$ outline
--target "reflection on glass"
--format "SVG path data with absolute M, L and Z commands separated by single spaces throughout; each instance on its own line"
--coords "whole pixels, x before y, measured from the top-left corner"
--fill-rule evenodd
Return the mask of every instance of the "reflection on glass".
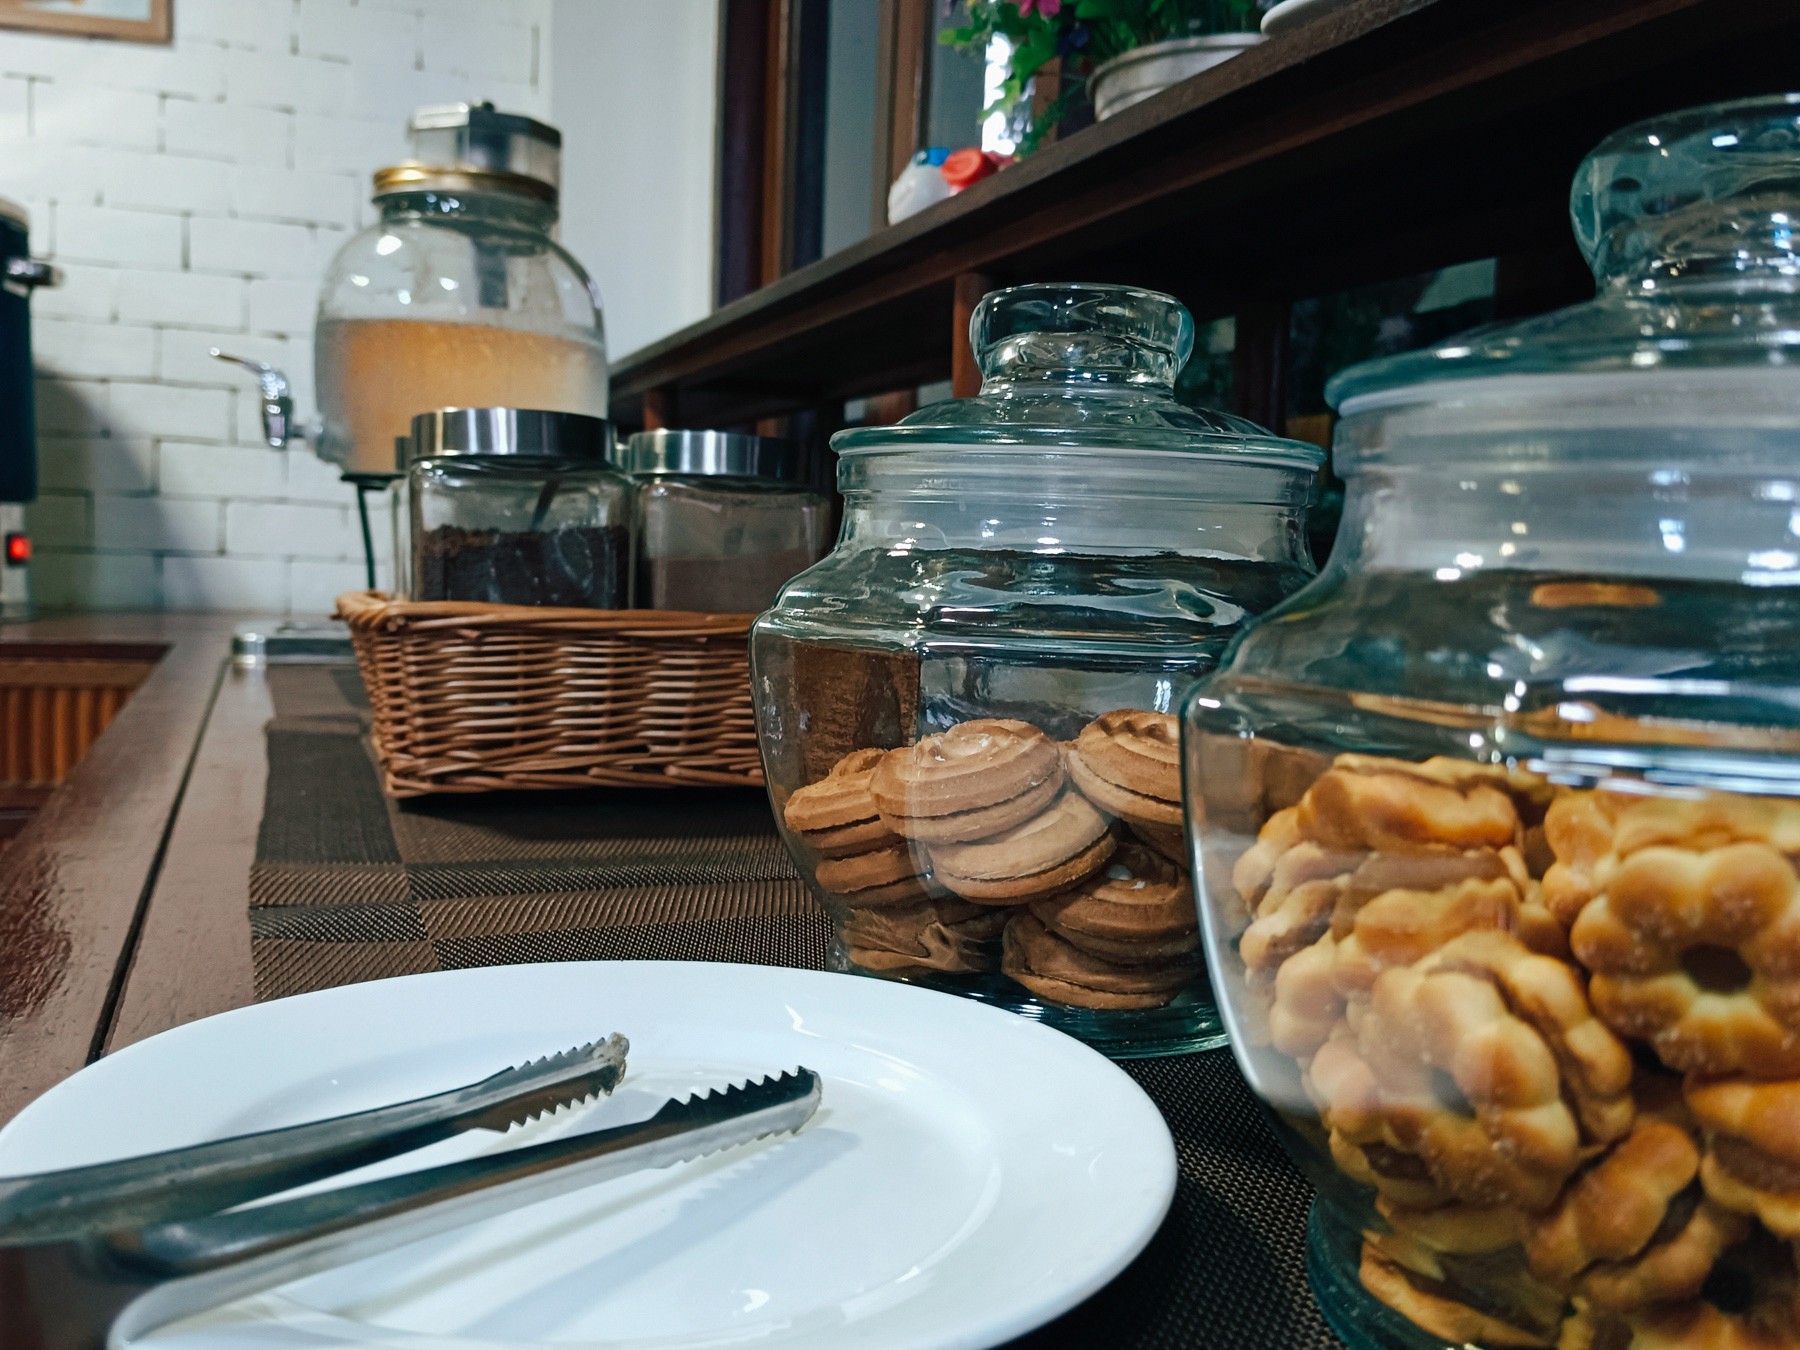
M 1293 305 L 1290 332 L 1292 363 L 1288 388 L 1288 419 L 1290 424 L 1302 419 L 1320 419 L 1329 433 L 1329 416 L 1324 391 L 1325 381 L 1338 371 L 1367 360 L 1426 347 L 1464 329 L 1493 321 L 1495 260 L 1487 259 L 1301 301 Z M 1309 426 L 1293 427 L 1302 439 L 1313 439 Z
M 1366 360 L 1421 349 L 1463 330 L 1493 321 L 1495 260 L 1487 259 L 1356 288 L 1328 296 L 1299 301 L 1291 309 L 1285 433 L 1330 450 L 1336 420 L 1326 403 L 1325 382 L 1336 372 Z M 1344 495 L 1342 482 L 1330 466 L 1311 520 L 1315 557 L 1323 564 L 1335 540 Z
M 1016 154 L 1021 130 L 1019 123 L 1023 110 L 1015 109 L 1012 115 L 998 110 L 988 114 L 982 121 L 980 146 L 985 151 L 1004 156 Z M 995 35 L 986 51 L 983 93 L 983 108 L 992 107 L 1002 96 L 1014 44 L 1002 35 Z
M 944 5 L 937 5 L 927 58 L 928 79 L 921 119 L 925 145 L 941 145 L 952 149 L 981 144 L 985 129 L 982 111 L 993 100 L 989 88 L 996 51 L 991 46 L 984 61 L 974 60 L 940 44 L 940 33 L 963 26 L 967 16 L 960 4 Z
M 826 257 L 865 238 L 871 231 L 874 194 L 874 132 L 876 117 L 879 6 L 866 0 L 830 0 L 827 51 L 825 155 L 823 203 L 822 252 Z
M 1174 392 L 1177 400 L 1191 407 L 1231 411 L 1235 385 L 1234 363 L 1236 340 L 1235 317 L 1228 316 L 1197 328 L 1194 352 L 1177 378 Z

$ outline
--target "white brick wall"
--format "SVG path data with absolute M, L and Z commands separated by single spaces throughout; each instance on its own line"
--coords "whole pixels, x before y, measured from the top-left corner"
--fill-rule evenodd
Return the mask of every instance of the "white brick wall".
M 353 231 L 370 223 L 369 173 L 403 154 L 405 117 L 417 103 L 489 98 L 507 109 L 549 116 L 548 41 L 552 0 L 177 0 L 174 43 L 164 47 L 0 31 L 0 192 L 31 210 L 34 250 L 64 269 L 63 286 L 35 294 L 41 500 L 31 509 L 37 600 L 48 608 L 232 609 L 318 614 L 363 576 L 353 492 L 303 444 L 279 452 L 262 445 L 254 385 L 206 356 L 209 345 L 283 365 L 294 382 L 299 415 L 314 418 L 311 329 L 323 265 Z M 379 552 L 389 553 L 386 522 L 376 522 Z

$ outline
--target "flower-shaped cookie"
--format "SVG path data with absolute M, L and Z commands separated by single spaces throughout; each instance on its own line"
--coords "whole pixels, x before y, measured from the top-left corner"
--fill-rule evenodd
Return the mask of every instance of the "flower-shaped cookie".
M 1484 847 L 1497 848 L 1518 843 L 1522 828 L 1503 770 L 1439 758 L 1420 764 L 1375 757 L 1344 755 L 1309 790 L 1297 808 L 1301 835 L 1333 849 L 1402 852 L 1437 846 L 1465 849 Z
M 1721 1256 L 1703 1298 L 1661 1303 L 1621 1314 L 1580 1299 L 1561 1346 L 1597 1350 L 1618 1346 L 1631 1350 L 1791 1350 L 1800 1343 L 1800 1282 L 1791 1248 L 1755 1231 Z
M 1782 851 L 1768 842 L 1734 842 L 1703 850 L 1649 842 L 1606 865 L 1599 892 L 1582 910 L 1571 932 L 1572 949 L 1592 973 L 1591 998 L 1605 1020 L 1620 1033 L 1649 1041 L 1665 1064 L 1680 1071 L 1719 1074 L 1743 1072 L 1772 1077 L 1800 1075 L 1800 879 Z M 1615 846 L 1622 851 L 1628 829 L 1655 839 L 1662 834 L 1634 828 L 1644 823 L 1629 813 L 1620 820 Z
M 1565 1287 L 1574 1287 L 1598 1308 L 1627 1310 L 1697 1295 L 1722 1252 L 1746 1234 L 1747 1221 L 1707 1201 L 1696 1184 L 1702 1155 L 1689 1133 L 1669 1121 L 1642 1115 L 1626 1137 L 1573 1181 L 1554 1208 L 1534 1224 L 1525 1242 L 1532 1268 L 1540 1277 Z
M 1423 1160 L 1437 1186 L 1466 1203 L 1540 1208 L 1553 1200 L 1590 1145 L 1616 1139 L 1628 1130 L 1635 1110 L 1628 1092 L 1633 1068 L 1626 1049 L 1592 1014 L 1577 974 L 1564 963 L 1534 953 L 1507 932 L 1476 932 L 1463 934 L 1417 965 L 1389 969 L 1378 976 L 1356 1034 L 1357 1048 L 1374 1082 L 1375 1116 L 1390 1144 Z M 1339 1103 L 1327 1102 L 1327 1115 L 1335 1126 Z
M 1437 1250 L 1402 1228 L 1387 1233 L 1365 1232 L 1359 1271 L 1361 1281 L 1371 1294 L 1444 1343 L 1490 1347 L 1543 1347 L 1551 1346 L 1566 1302 L 1562 1292 L 1537 1279 L 1515 1252 L 1481 1252 L 1465 1258 Z
M 1689 1080 L 1686 1101 L 1707 1137 L 1706 1157 L 1701 1165 L 1701 1177 L 1710 1198 L 1732 1210 L 1756 1216 L 1774 1234 L 1787 1239 L 1800 1239 L 1800 1080 L 1768 1082 L 1743 1077 Z

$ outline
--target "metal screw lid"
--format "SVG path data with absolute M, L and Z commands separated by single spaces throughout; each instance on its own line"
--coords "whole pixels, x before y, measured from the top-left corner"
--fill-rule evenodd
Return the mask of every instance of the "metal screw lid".
M 475 105 L 460 103 L 422 107 L 407 122 L 412 154 L 408 162 L 378 170 L 374 177 L 376 196 L 415 190 L 511 192 L 556 204 L 560 183 L 561 133 L 554 127 L 523 115 L 498 111 L 490 101 Z
M 610 421 L 582 414 L 542 410 L 491 407 L 483 408 L 444 408 L 415 416 L 407 446 L 409 462 L 445 456 L 508 456 L 567 461 L 606 461 L 612 456 L 613 430 Z
M 630 435 L 616 459 L 617 466 L 630 475 L 647 476 L 666 474 L 754 478 L 785 482 L 804 482 L 807 476 L 799 442 L 789 439 L 710 430 L 657 429 Z

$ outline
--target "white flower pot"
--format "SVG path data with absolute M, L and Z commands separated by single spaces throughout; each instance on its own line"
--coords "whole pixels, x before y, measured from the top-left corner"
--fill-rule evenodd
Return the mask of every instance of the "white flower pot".
M 1103 120 L 1172 86 L 1220 63 L 1265 40 L 1258 32 L 1234 32 L 1163 40 L 1116 56 L 1096 67 L 1089 79 L 1088 92 L 1098 120 Z

